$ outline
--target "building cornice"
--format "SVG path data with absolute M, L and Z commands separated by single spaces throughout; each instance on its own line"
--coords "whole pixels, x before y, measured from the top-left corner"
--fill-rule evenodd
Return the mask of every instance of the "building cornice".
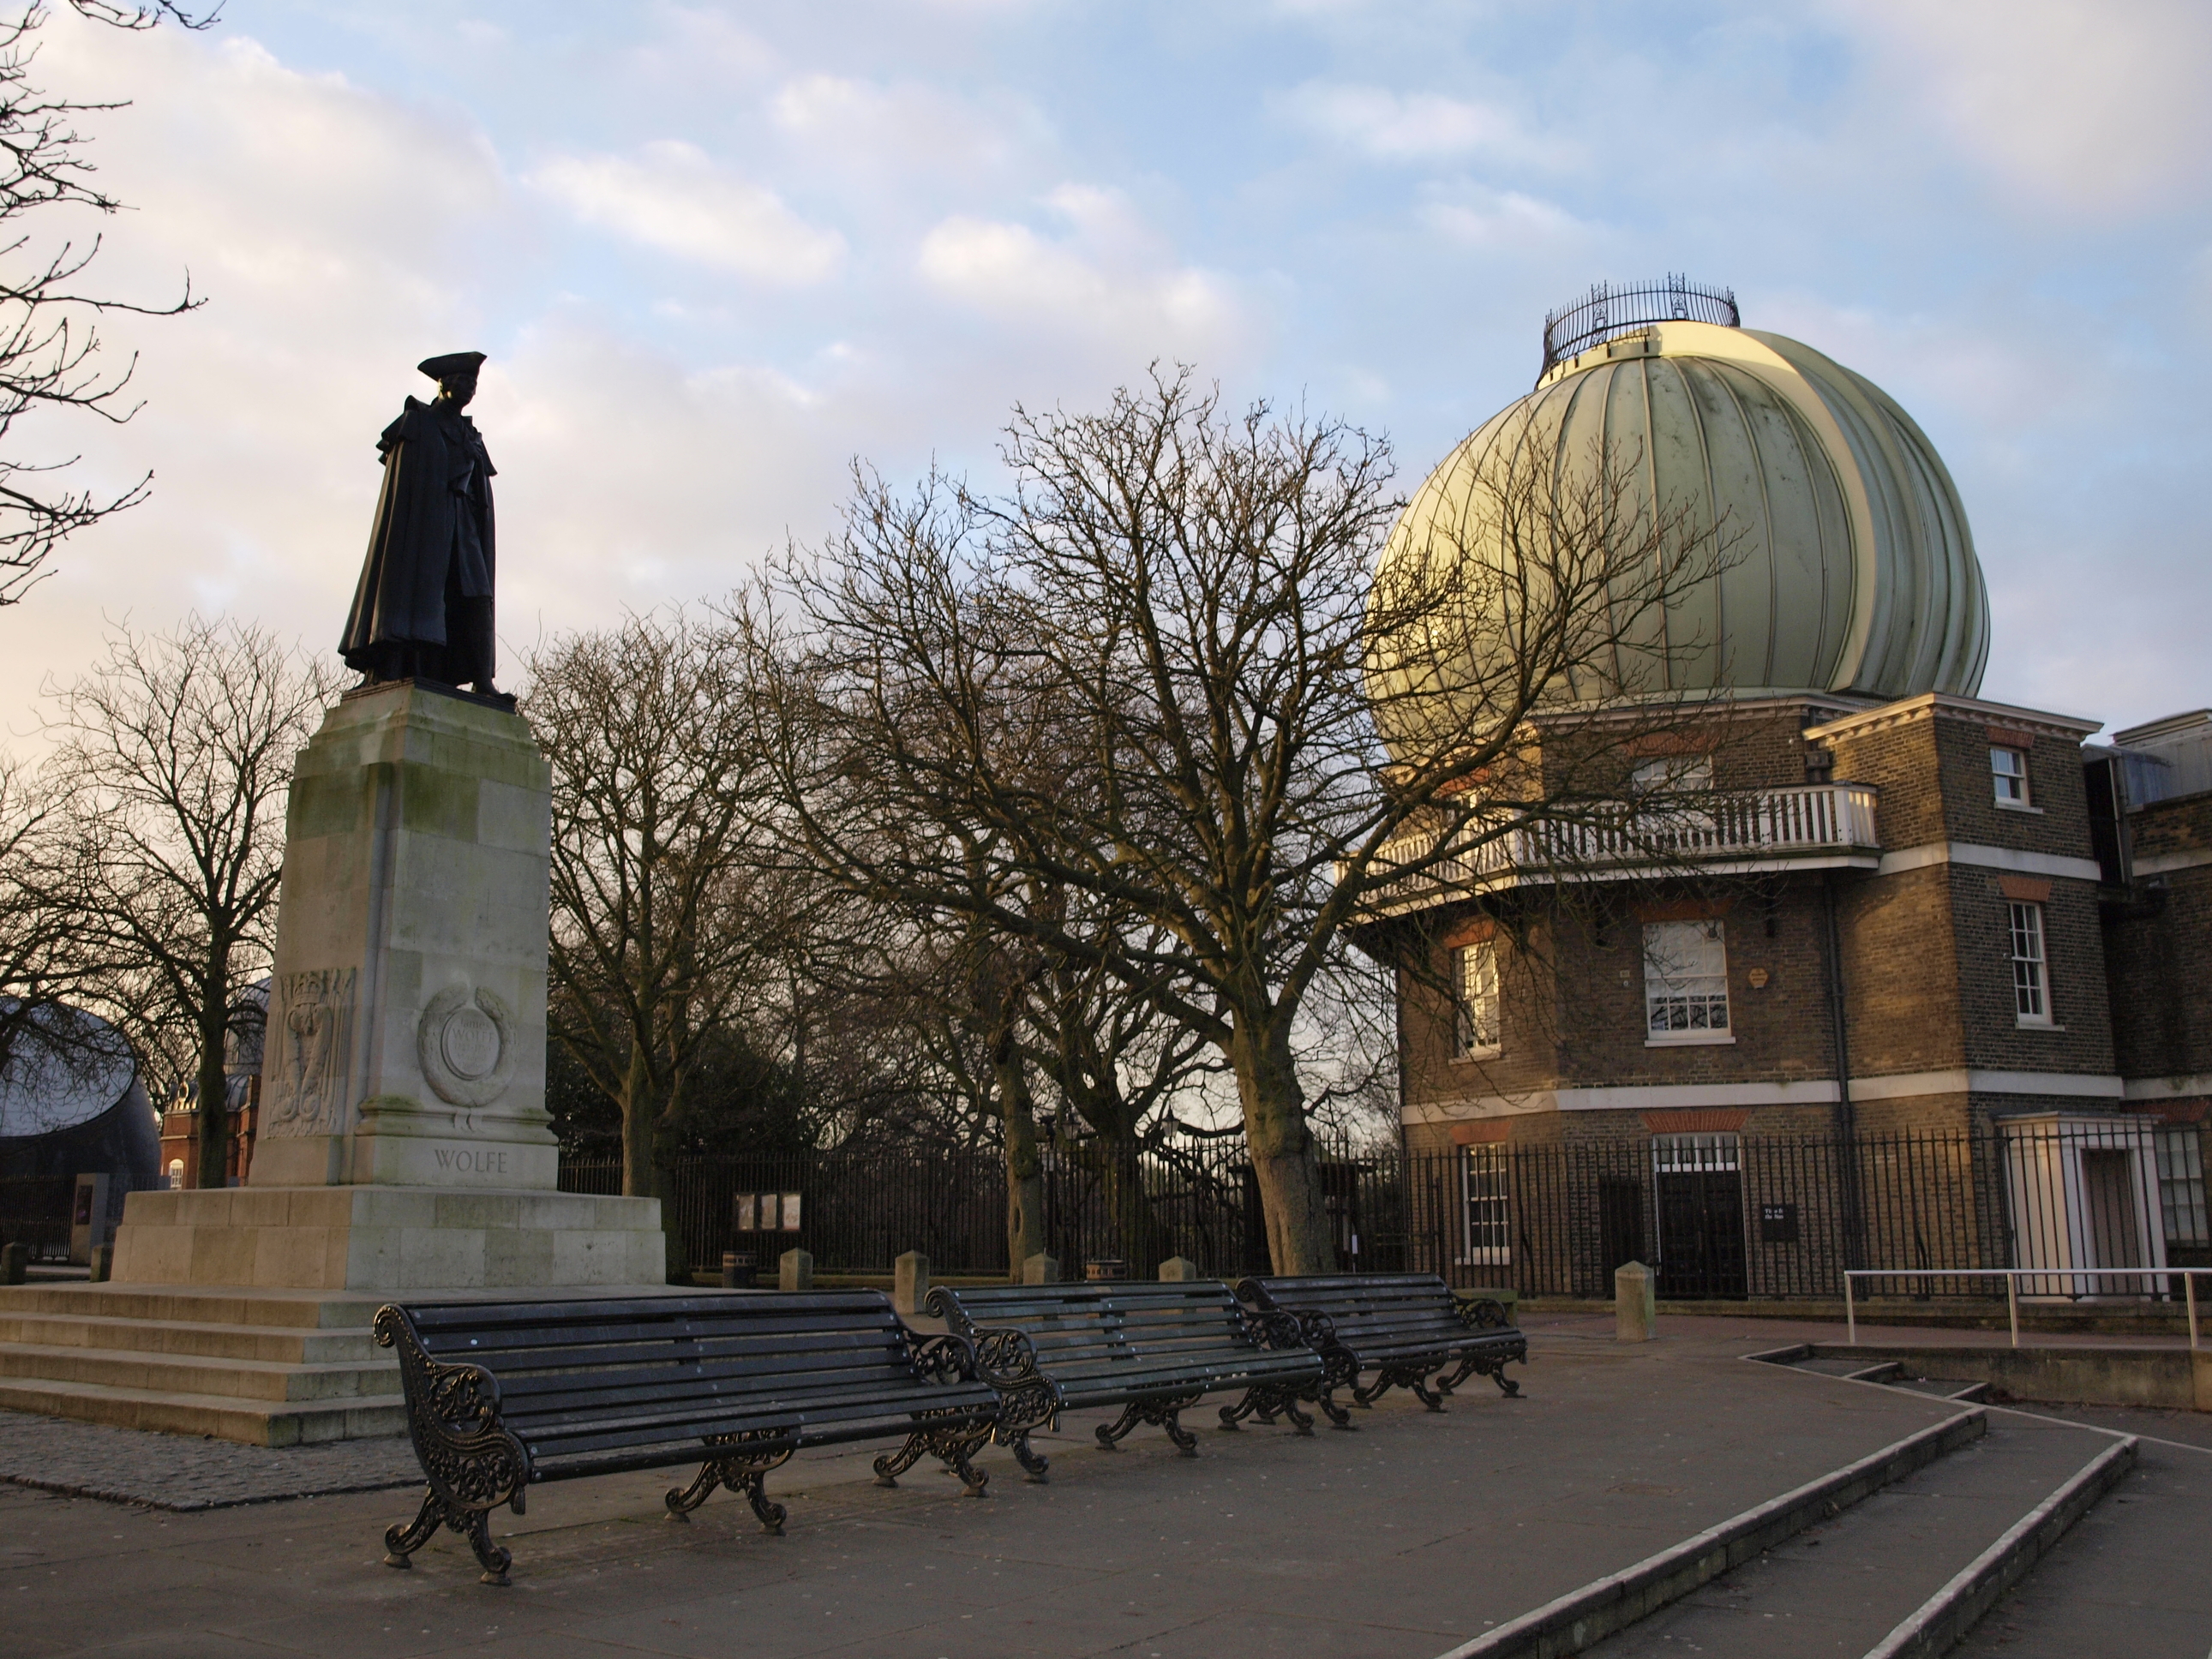
M 2103 722 L 1937 692 L 1929 692 L 1845 716 L 1805 731 L 1807 739 L 1822 743 L 1839 737 L 1861 736 L 1927 720 L 1945 719 L 1980 725 L 1995 724 L 2076 743 L 2103 728 Z
M 1546 1112 L 1663 1110 L 1698 1107 L 1724 1108 L 1833 1105 L 1839 1097 L 1835 1080 L 1816 1079 L 1753 1083 L 1539 1089 L 1522 1092 L 1407 1103 L 1404 1121 L 1417 1124 L 1523 1115 Z M 2150 1098 L 2115 1075 L 2007 1071 L 1960 1067 L 1936 1071 L 1853 1077 L 1850 1089 L 1854 1103 L 1962 1094 L 1990 1094 L 2080 1099 Z
M 1887 876 L 1936 865 L 1960 864 L 2011 872 L 2095 882 L 2101 879 L 2101 868 L 2095 860 L 1966 842 L 1948 842 L 1925 844 L 1881 854 L 1877 873 Z

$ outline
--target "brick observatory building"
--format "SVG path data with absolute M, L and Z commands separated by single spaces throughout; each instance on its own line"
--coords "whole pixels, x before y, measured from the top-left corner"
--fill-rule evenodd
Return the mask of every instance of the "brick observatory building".
M 1547 322 L 1545 368 L 1534 392 L 1469 435 L 1413 495 L 1384 560 L 1504 557 L 1469 503 L 1505 446 L 1557 458 L 1602 449 L 1639 470 L 1643 495 L 1727 529 L 1729 554 L 1664 619 L 1682 641 L 1638 697 L 1582 696 L 1530 722 L 1532 765 L 1611 735 L 1619 757 L 1614 815 L 1492 844 L 1387 890 L 1360 938 L 1398 973 L 1406 1151 L 1449 1176 L 1414 1194 L 1415 1217 L 1460 1279 L 1601 1294 L 1620 1261 L 1657 1261 L 1666 1295 L 1837 1294 L 1842 1267 L 2149 1267 L 2208 1262 L 2201 1123 L 2212 1079 L 2212 712 L 2180 715 L 2087 744 L 2100 721 L 1981 700 L 1988 606 L 1963 505 L 1940 456 L 1907 413 L 1865 379 L 1798 341 L 1741 327 L 1732 296 L 1670 282 L 1652 290 L 1605 290 Z M 2172 1281 L 2057 1275 L 2022 1286 L 2048 1295 L 2143 1294 Z

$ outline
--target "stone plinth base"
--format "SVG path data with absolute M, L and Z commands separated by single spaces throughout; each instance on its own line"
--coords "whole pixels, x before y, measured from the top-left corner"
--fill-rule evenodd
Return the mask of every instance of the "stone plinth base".
M 112 1278 L 122 1283 L 390 1292 L 572 1287 L 658 1287 L 666 1281 L 659 1200 L 534 1191 L 471 1191 L 392 1186 L 179 1189 L 132 1193 L 116 1237 Z

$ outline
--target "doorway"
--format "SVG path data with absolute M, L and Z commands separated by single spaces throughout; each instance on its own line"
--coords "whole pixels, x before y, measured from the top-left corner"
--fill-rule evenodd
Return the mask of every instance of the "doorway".
M 2081 1153 L 2081 1182 L 2087 1214 L 2090 1264 L 2100 1267 L 2124 1267 L 2144 1265 L 2140 1213 L 2136 1192 L 2136 1153 L 2130 1149 L 2084 1149 Z M 2148 1280 L 2100 1277 L 2087 1286 L 2090 1295 L 2142 1295 L 2149 1290 Z
M 1659 1295 L 1672 1299 L 1741 1299 L 1748 1293 L 1742 1188 L 1736 1138 L 1733 1133 L 1693 1133 L 1654 1137 L 1654 1179 L 1659 1233 Z

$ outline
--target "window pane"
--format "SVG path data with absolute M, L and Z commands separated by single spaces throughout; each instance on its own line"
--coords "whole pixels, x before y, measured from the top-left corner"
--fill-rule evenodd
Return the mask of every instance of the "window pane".
M 2208 1229 L 2207 1197 L 2199 1132 L 2196 1128 L 2182 1127 L 2159 1129 L 2155 1140 L 2165 1237 L 2169 1246 L 2202 1247 L 2212 1242 L 2212 1229 Z
M 1467 1261 L 1472 1264 L 1504 1264 L 1510 1261 L 1508 1151 L 1498 1145 L 1464 1147 L 1462 1165 Z
M 1996 799 L 2001 800 L 2026 801 L 2027 758 L 2024 751 L 2011 748 L 1993 746 L 1990 750 Z
M 1454 994 L 1456 1004 L 1454 1044 L 1456 1055 L 1497 1051 L 1500 1043 L 1499 1001 L 1495 945 L 1484 942 L 1453 951 Z
M 1726 1030 L 1729 1028 L 1724 937 L 1720 921 L 1648 923 L 1644 929 L 1648 1032 L 1654 1035 Z
M 2014 902 L 2008 906 L 2011 961 L 2017 1018 L 2040 1022 L 2048 1018 L 2048 1005 L 2045 992 L 2042 908 L 2039 904 Z

